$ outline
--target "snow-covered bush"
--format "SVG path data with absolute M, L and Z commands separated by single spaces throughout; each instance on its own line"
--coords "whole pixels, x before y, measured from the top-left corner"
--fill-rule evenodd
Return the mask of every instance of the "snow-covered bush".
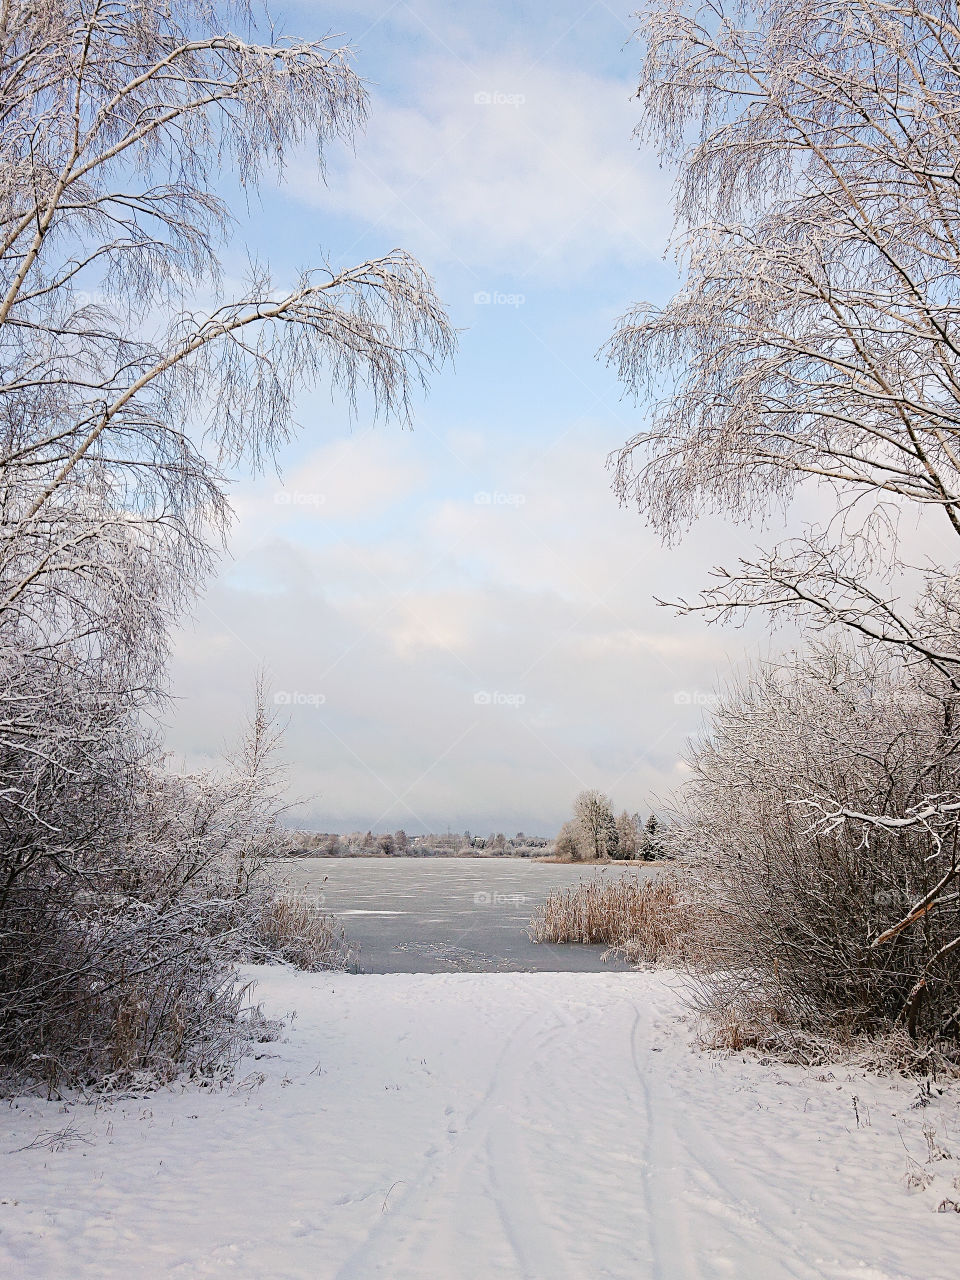
M 573 821 L 567 821 L 562 825 L 554 843 L 553 852 L 554 856 L 565 861 L 578 861 L 582 860 L 581 848 L 576 827 Z
M 13 1080 L 59 1085 L 150 1073 L 161 1080 L 183 1070 L 205 1073 L 229 1060 L 244 1033 L 238 1015 L 244 991 L 236 976 L 238 960 L 284 960 L 308 968 L 344 968 L 350 958 L 341 934 L 329 919 L 306 902 L 292 903 L 271 867 L 286 838 L 280 824 L 279 778 L 270 761 L 277 739 L 261 693 L 241 747 L 225 772 L 177 776 L 163 769 L 164 761 L 121 714 L 112 724 L 102 713 L 93 724 L 80 714 L 83 704 L 63 705 L 54 724 L 44 697 L 37 696 L 37 731 L 16 754 L 8 731 L 1 760 L 8 793 L 0 796 L 0 873 L 4 887 L 0 900 L 0 1070 Z M 30 704 L 21 685 L 21 715 Z M 139 754 L 129 759 L 130 744 L 138 744 Z
M 788 1028 L 826 1034 L 882 1034 L 901 1026 L 921 1040 L 957 1045 L 960 1010 L 960 906 L 955 888 L 958 850 L 957 809 L 949 806 L 960 791 L 960 761 L 955 750 L 956 699 L 946 681 L 937 682 L 926 665 L 915 667 L 832 645 L 780 666 L 763 666 L 721 700 L 709 736 L 691 752 L 692 779 L 683 789 L 669 844 L 697 873 L 700 910 L 691 945 L 701 1006 L 722 1025 L 754 1026 L 773 1036 Z

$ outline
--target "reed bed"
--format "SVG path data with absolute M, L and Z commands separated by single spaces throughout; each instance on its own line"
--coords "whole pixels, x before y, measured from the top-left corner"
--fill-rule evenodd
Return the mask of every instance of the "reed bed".
M 257 920 L 254 949 L 262 950 L 262 958 L 283 961 L 303 970 L 345 970 L 357 964 L 357 949 L 348 943 L 343 930 L 334 917 L 323 911 L 315 900 L 301 890 L 286 890 L 269 898 Z
M 636 964 L 675 963 L 686 955 L 691 919 L 690 909 L 676 876 L 664 875 L 638 880 L 631 876 L 601 874 L 573 888 L 553 891 L 531 919 L 528 931 L 532 941 L 539 943 L 571 943 L 604 945 Z

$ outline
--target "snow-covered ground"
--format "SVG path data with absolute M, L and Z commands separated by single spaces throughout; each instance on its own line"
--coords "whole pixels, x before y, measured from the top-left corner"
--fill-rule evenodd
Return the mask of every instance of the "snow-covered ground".
M 258 993 L 269 1015 L 297 1014 L 278 1041 L 257 1045 L 231 1085 L 210 1093 L 189 1085 L 100 1107 L 21 1100 L 0 1112 L 0 1276 L 32 1278 L 243 1277 L 252 1280 L 501 1280 L 712 1280 L 835 1280 L 955 1280 L 960 1273 L 960 1213 L 935 1211 L 944 1198 L 960 1199 L 960 1093 L 951 1090 L 918 1109 L 916 1081 L 882 1081 L 843 1069 L 809 1071 L 695 1052 L 670 975 L 636 973 L 310 975 L 262 968 Z M 927 1190 L 907 1190 L 907 1168 L 935 1176 Z M 934 1130 L 931 1141 L 957 1157 L 931 1160 L 923 1127 Z

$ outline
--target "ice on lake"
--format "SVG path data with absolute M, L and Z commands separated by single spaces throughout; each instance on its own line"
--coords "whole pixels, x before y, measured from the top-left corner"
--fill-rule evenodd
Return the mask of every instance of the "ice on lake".
M 294 886 L 315 894 L 327 909 L 341 920 L 349 940 L 360 945 L 359 965 L 362 972 L 456 972 L 610 971 L 628 967 L 615 959 L 602 960 L 603 946 L 560 946 L 531 943 L 526 931 L 531 916 L 552 890 L 568 888 L 597 876 L 649 876 L 651 868 L 626 864 L 595 866 L 542 863 L 527 859 L 439 858 L 291 859 L 283 864 L 283 876 Z

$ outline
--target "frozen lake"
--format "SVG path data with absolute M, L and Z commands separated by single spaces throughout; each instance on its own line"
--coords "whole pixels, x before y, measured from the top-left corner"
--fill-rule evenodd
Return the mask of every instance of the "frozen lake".
M 648 868 L 618 864 L 593 869 L 571 864 L 552 864 L 523 859 L 398 858 L 394 859 L 339 859 L 299 858 L 283 863 L 283 874 L 290 884 L 315 894 L 343 925 L 350 941 L 359 944 L 361 972 L 608 971 L 629 967 L 614 961 L 602 962 L 603 946 L 533 944 L 525 931 L 531 915 L 553 889 L 570 887 L 601 874 L 609 877 L 650 875 Z

